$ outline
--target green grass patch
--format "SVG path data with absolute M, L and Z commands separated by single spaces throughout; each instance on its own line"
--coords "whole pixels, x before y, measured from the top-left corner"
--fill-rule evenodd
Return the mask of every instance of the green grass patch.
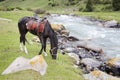
M 41 45 L 36 43 L 31 44 L 33 45 L 27 44 L 27 46 L 29 54 L 27 55 L 23 52 L 20 51 L 19 46 L 19 34 L 17 26 L 17 23 L 20 18 L 24 16 L 32 16 L 33 14 L 32 12 L 24 11 L 12 11 L 6 12 L 0 12 L 0 17 L 5 18 L 12 20 L 13 21 L 1 20 L 0 21 L 0 54 L 0 74 L 14 61 L 17 57 L 22 56 L 30 59 L 31 58 L 37 55 L 40 49 Z M 0 79 L 1 80 L 75 80 L 83 80 L 82 73 L 79 69 L 73 67 L 74 64 L 72 63 L 74 62 L 73 59 L 69 58 L 67 55 L 63 55 L 58 52 L 58 59 L 56 60 L 52 60 L 52 58 L 49 52 L 50 46 L 49 48 L 49 44 L 47 47 L 47 51 L 48 55 L 45 59 L 48 65 L 47 71 L 45 75 L 43 76 L 42 77 L 39 73 L 32 70 L 29 70 L 17 72 L 12 74 L 4 75 L 0 75 Z M 32 39 L 33 37 L 33 35 L 29 33 L 28 32 L 27 37 L 28 41 Z
M 120 24 L 120 12 L 76 12 L 75 14 L 79 15 L 80 16 L 89 16 L 97 19 L 104 20 L 117 20 Z

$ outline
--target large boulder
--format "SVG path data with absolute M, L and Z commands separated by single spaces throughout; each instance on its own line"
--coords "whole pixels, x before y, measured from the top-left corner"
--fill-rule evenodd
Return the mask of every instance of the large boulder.
M 27 59 L 23 57 L 22 56 L 15 59 L 8 67 L 8 68 L 3 71 L 2 75 L 13 73 L 24 70 L 31 70 L 31 69 L 36 71 L 40 73 L 42 75 L 44 75 L 46 73 L 47 65 L 47 64 L 42 55 L 38 55 L 36 56 L 31 59 Z
M 69 56 L 75 60 L 77 65 L 80 63 L 80 59 L 78 55 L 74 53 L 67 53 L 68 55 Z

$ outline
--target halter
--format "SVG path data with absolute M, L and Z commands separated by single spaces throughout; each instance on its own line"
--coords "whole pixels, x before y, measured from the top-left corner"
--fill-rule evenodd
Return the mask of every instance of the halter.
M 51 51 L 51 55 L 55 55 L 57 54 L 53 54 L 53 50 L 57 48 L 58 47 L 54 47 L 49 51 Z

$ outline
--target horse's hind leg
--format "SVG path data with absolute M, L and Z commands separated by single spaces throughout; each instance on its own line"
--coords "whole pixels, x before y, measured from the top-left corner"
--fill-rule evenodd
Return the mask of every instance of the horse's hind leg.
M 22 42 L 24 46 L 24 50 L 27 55 L 28 53 L 25 43 L 26 39 L 25 40 L 25 35 L 21 35 L 20 38 L 20 47 L 21 51 L 23 51 L 22 44 Z
M 20 36 L 20 50 L 23 51 L 22 43 L 23 41 L 22 36 Z

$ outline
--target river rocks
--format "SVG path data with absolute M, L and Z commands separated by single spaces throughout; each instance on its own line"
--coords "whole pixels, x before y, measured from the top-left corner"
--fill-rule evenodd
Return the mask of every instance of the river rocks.
M 65 48 L 64 51 L 67 53 L 72 53 L 70 52 L 76 53 L 80 52 L 76 50 L 78 49 L 71 47 L 67 47 L 69 48 Z
M 120 78 L 114 77 L 103 72 L 99 70 L 95 70 L 93 71 L 88 74 L 83 75 L 86 80 L 120 80 Z
M 109 59 L 109 61 L 107 63 L 108 65 L 112 67 L 112 66 L 120 68 L 120 58 L 113 58 Z
M 58 33 L 59 35 L 63 35 L 68 36 L 69 35 L 69 31 L 67 30 L 66 30 L 65 26 L 64 26 L 61 24 L 51 24 L 52 29 Z
M 79 41 L 79 39 L 73 36 L 69 36 L 68 38 L 67 36 L 68 41 Z
M 85 68 L 85 71 L 88 72 L 92 71 L 93 70 L 98 68 L 101 64 L 101 62 L 95 59 L 89 58 L 85 58 L 81 60 L 80 63 L 82 66 L 84 65 L 84 67 L 81 68 Z
M 80 62 L 78 61 L 80 61 L 79 56 L 77 54 L 73 53 L 67 53 L 68 55 L 69 56 L 73 58 L 76 62 L 77 66 Z
M 110 20 L 112 21 L 107 21 L 104 23 L 104 27 L 111 28 L 117 28 L 118 24 L 119 23 L 115 20 Z
M 120 76 L 120 58 L 112 58 L 110 59 L 104 63 L 104 64 L 99 67 L 99 69 L 105 72 L 114 76 Z
M 118 21 L 114 20 L 106 21 L 102 20 L 98 20 L 94 18 L 90 17 L 87 17 L 85 18 L 95 23 L 99 26 L 103 26 L 107 28 L 120 28 L 120 23 L 119 25 Z

